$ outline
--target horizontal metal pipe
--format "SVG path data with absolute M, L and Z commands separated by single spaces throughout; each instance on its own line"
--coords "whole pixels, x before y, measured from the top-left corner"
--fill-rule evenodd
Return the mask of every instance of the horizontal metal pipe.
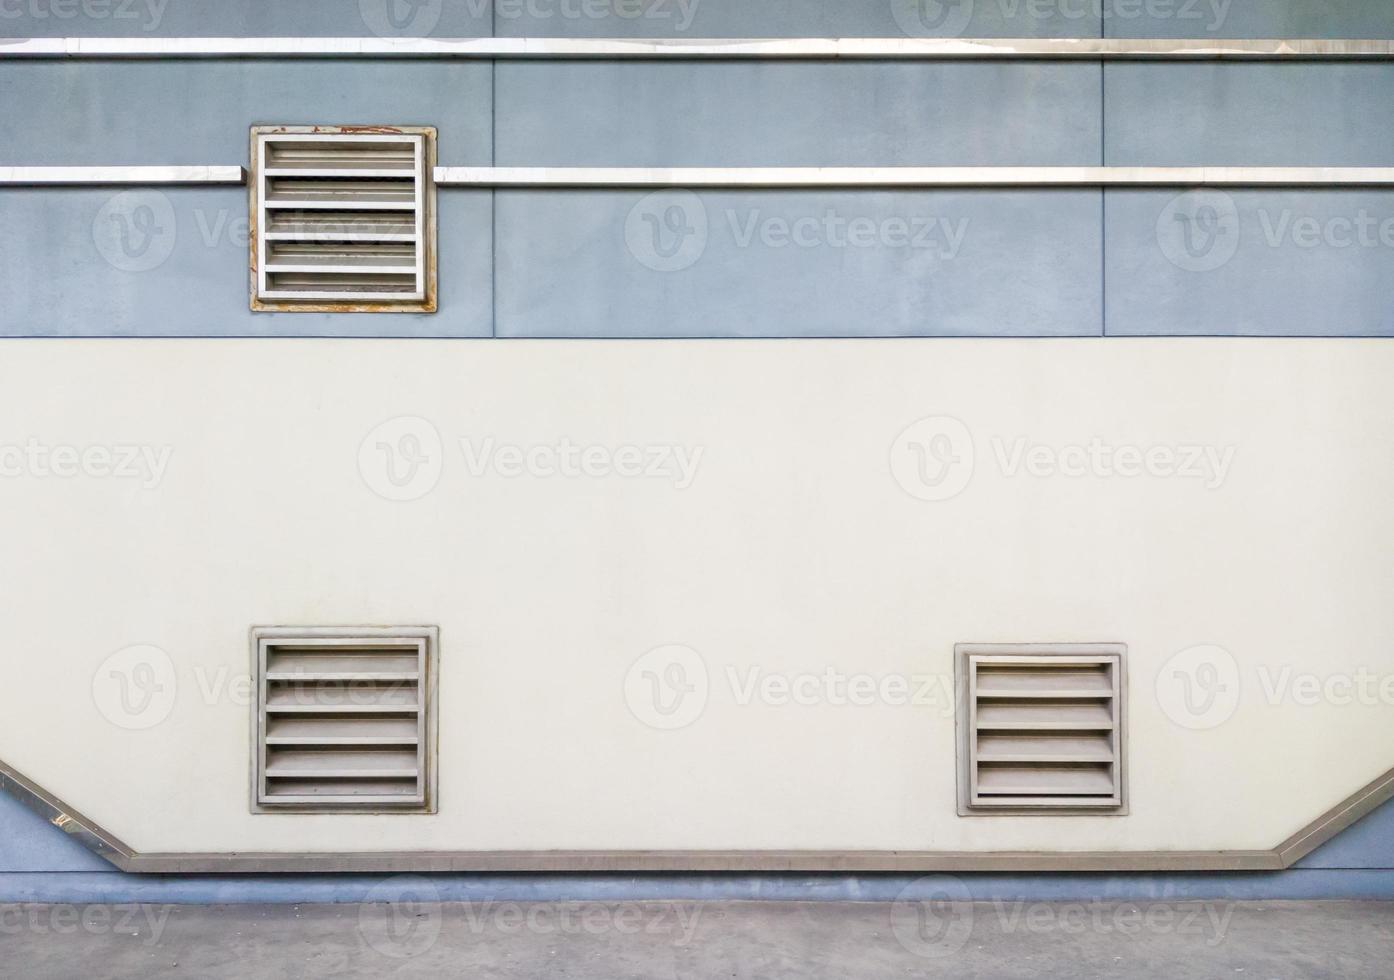
M 116 167 L 0 167 L 0 186 L 172 185 L 245 184 L 245 170 L 239 166 L 120 166 Z
M 856 60 L 899 59 L 1246 60 L 1334 60 L 1394 58 L 1394 40 L 1245 39 L 1223 40 L 1198 39 L 1034 38 L 818 38 L 684 39 L 480 38 L 245 37 L 121 38 L 72 37 L 58 38 L 0 39 L 0 58 L 304 58 L 327 57 L 509 59 L 835 59 Z
M 642 168 L 596 167 L 448 167 L 437 167 L 434 178 L 439 186 L 511 188 L 654 188 L 666 187 L 753 189 L 786 188 L 936 188 L 1253 187 L 1324 187 L 1339 188 L 1394 187 L 1394 168 L 1252 167 L 882 167 Z
M 862 167 L 652 168 L 594 167 L 445 167 L 435 168 L 435 182 L 442 187 L 537 189 L 629 188 L 759 189 L 914 188 L 1146 188 L 1150 187 L 1305 188 L 1357 189 L 1394 187 L 1394 168 L 1252 167 Z M 0 186 L 209 185 L 242 185 L 247 177 L 241 166 L 124 166 L 120 167 L 0 167 Z

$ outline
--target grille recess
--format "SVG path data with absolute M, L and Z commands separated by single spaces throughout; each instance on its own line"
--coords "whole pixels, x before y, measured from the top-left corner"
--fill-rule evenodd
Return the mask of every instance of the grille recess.
M 389 810 L 432 811 L 434 807 L 436 654 L 437 632 L 434 628 L 393 630 L 285 629 L 260 628 L 252 631 L 257 683 L 254 760 L 255 807 L 263 811 L 287 808 L 340 811 Z
M 435 308 L 434 223 L 434 131 L 430 129 L 259 127 L 253 129 L 252 207 L 256 231 L 252 238 L 253 306 L 254 310 L 360 312 L 433 312 Z
M 1064 645 L 1060 646 L 963 644 L 958 647 L 960 813 L 1005 812 L 1120 812 L 1125 804 L 1124 756 L 1125 647 L 1114 644 Z

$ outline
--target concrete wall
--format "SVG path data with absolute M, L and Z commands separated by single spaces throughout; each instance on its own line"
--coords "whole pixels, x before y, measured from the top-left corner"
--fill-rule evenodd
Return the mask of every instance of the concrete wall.
M 21 472 L 0 477 L 0 529 L 23 560 L 0 566 L 8 686 L 0 692 L 0 756 L 143 850 L 563 847 L 1035 849 L 1268 848 L 1388 767 L 1389 697 L 1343 701 L 1329 684 L 1391 676 L 1388 369 L 1394 335 L 1394 194 L 1374 192 L 551 193 L 441 192 L 441 311 L 433 316 L 253 315 L 247 310 L 243 189 L 0 190 L 0 336 L 261 339 L 212 343 L 6 340 L 0 371 L 0 447 L 143 448 L 169 468 L 134 476 Z M 244 164 L 251 124 L 381 122 L 438 126 L 442 165 L 1145 164 L 1389 165 L 1394 67 L 1384 64 L 786 64 L 358 62 L 0 62 L 0 164 Z M 1385 2 L 1110 4 L 979 2 L 931 8 L 866 1 L 653 3 L 642 17 L 568 15 L 559 7 L 429 3 L 396 27 L 380 5 L 171 0 L 135 20 L 0 3 L 0 35 L 338 35 L 1390 37 L 1394 18 Z M 255 818 L 247 812 L 247 709 L 235 692 L 251 624 L 370 621 L 443 625 L 442 808 L 438 818 Z M 957 819 L 953 806 L 952 718 L 943 701 L 955 641 L 1118 640 L 1131 645 L 1132 815 L 1086 820 Z M 1 804 L 0 895 L 353 896 L 354 882 L 132 882 Z M 1282 877 L 1055 878 L 1039 894 L 1391 894 L 1387 811 Z M 504 443 L 701 448 L 694 480 L 471 475 L 465 450 Z M 739 704 L 731 679 L 829 670 L 929 680 L 937 704 Z M 691 646 L 711 676 L 706 710 L 683 731 L 656 731 L 625 696 L 625 680 L 646 650 Z M 1007 473 L 1014 445 L 1063 452 L 1093 445 L 1215 453 L 1225 476 Z M 960 419 L 976 461 L 970 485 L 950 501 L 918 500 L 908 449 L 925 417 Z M 441 437 L 439 486 L 401 502 L 358 453 L 369 433 L 414 434 L 420 417 Z M 167 673 L 151 727 L 113 722 L 108 680 L 133 657 Z M 655 891 L 869 895 L 893 881 L 649 881 Z M 1230 716 L 1195 711 L 1178 684 L 1212 667 L 1237 681 Z M 115 216 L 155 215 L 149 241 L 122 243 Z M 659 242 L 645 231 L 675 208 L 693 234 Z M 499 879 L 454 888 L 573 888 Z M 983 898 L 1027 885 L 979 878 Z M 705 343 L 730 337 L 804 338 L 793 343 Z M 576 894 L 603 894 L 605 881 L 574 879 Z M 286 338 L 412 338 L 412 343 Z
M 0 694 L 0 741 L 7 761 L 141 851 L 584 849 L 1190 850 L 1270 848 L 1385 770 L 1394 700 L 1378 692 L 1310 697 L 1296 675 L 1327 679 L 1394 675 L 1389 508 L 1394 469 L 1380 447 L 1394 436 L 1393 349 L 1380 341 L 1094 340 L 693 342 L 9 341 L 0 371 L 0 415 L 11 421 L 0 506 L 15 561 L 1 570 L 9 683 Z M 248 805 L 247 629 L 256 624 L 437 623 L 442 629 L 440 815 L 428 817 L 250 815 Z M 961 819 L 956 815 L 952 649 L 956 642 L 1128 642 L 1131 815 L 1105 818 Z M 518 475 L 496 455 L 502 445 L 545 454 L 568 443 L 612 458 L 625 445 L 639 447 L 649 475 L 563 475 L 547 455 Z M 671 732 L 643 681 L 641 656 L 674 645 L 649 664 L 661 677 L 669 658 L 709 681 Z M 37 447 L 143 447 L 131 477 L 85 469 L 64 477 L 19 454 Z M 1225 674 L 1220 707 L 1188 706 L 1177 680 L 1203 644 L 1224 648 L 1202 659 Z M 912 444 L 950 441 L 946 482 L 919 468 Z M 149 704 L 114 703 L 116 673 L 141 682 L 134 664 L 147 664 Z M 876 679 L 869 704 L 823 684 L 828 671 Z M 421 468 L 376 450 L 412 435 L 424 449 Z M 768 678 L 798 679 L 799 701 L 763 693 Z M 1167 454 L 1131 477 L 1126 454 Z

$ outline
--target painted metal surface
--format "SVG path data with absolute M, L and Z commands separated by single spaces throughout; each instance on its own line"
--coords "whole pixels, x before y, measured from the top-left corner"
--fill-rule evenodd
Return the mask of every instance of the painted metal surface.
M 442 314 L 361 315 L 345 313 L 252 313 L 248 300 L 249 221 L 246 190 L 240 187 L 104 188 L 44 187 L 0 191 L 0 294 L 0 336 L 86 337 L 165 336 L 489 337 L 492 333 L 492 202 L 489 192 L 460 190 L 438 198 L 440 251 L 445 266 L 438 285 Z
M 776 167 L 505 167 L 436 167 L 435 180 L 441 186 L 549 189 L 618 188 L 716 188 L 749 189 L 853 188 L 979 188 L 1202 187 L 1260 188 L 1265 187 L 1328 187 L 1349 188 L 1394 187 L 1394 167 Z
M 148 186 L 165 185 L 240 185 L 246 181 L 246 173 L 243 167 L 237 166 L 134 166 L 108 167 L 0 167 L 0 186 L 59 186 L 124 185 Z
M 896 37 L 866 38 L 682 38 L 475 37 L 461 38 L 419 37 L 397 38 L 365 37 L 61 37 L 0 40 L 0 58 L 327 58 L 602 59 L 728 59 L 751 60 L 794 59 L 892 60 L 916 59 L 1219 60 L 1357 60 L 1394 58 L 1394 40 L 1250 39 L 982 38 Z
M 1258 64 L 1108 64 L 1103 69 L 1104 164 L 1115 166 L 1382 167 L 1394 164 L 1394 121 L 1387 109 L 1394 101 L 1394 63 L 1310 65 Z
M 1012 853 L 829 851 L 541 851 L 174 854 L 137 853 L 96 824 L 0 760 L 0 789 L 122 871 L 151 874 L 166 873 L 262 874 L 269 873 L 620 872 L 947 872 L 951 873 L 1088 872 L 1278 871 L 1292 866 L 1359 820 L 1394 799 L 1394 770 L 1387 772 L 1271 850 L 1216 852 L 1153 851 L 1131 852 L 1030 852 Z

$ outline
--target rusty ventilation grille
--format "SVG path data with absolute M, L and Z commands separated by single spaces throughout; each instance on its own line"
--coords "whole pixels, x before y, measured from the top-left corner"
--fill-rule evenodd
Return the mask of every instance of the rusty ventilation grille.
M 398 635 L 353 635 L 338 631 L 257 630 L 255 634 L 257 689 L 255 767 L 256 808 L 264 811 L 286 808 L 321 811 L 401 810 L 428 811 L 432 806 L 434 632 L 419 629 Z
M 430 175 L 433 152 L 430 131 L 352 132 L 319 127 L 309 131 L 259 128 L 253 132 L 253 191 L 257 230 L 253 263 L 255 309 L 356 312 L 395 311 L 431 312 L 434 308 L 431 255 L 433 239 Z
M 997 811 L 1082 812 L 1120 811 L 1124 807 L 1123 647 L 1114 645 L 1088 645 L 1053 648 L 963 645 L 959 647 L 960 729 L 960 811 L 966 814 Z

